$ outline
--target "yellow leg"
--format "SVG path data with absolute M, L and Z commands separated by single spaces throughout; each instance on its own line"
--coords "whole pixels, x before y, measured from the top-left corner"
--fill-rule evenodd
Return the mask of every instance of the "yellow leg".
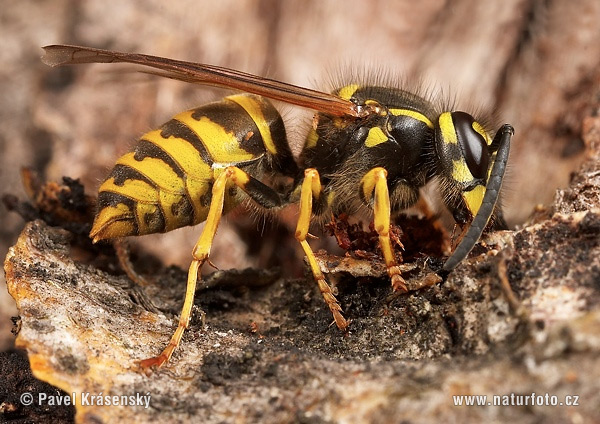
M 208 259 L 212 243 L 218 227 L 222 214 L 225 194 L 228 181 L 232 181 L 241 188 L 244 189 L 250 178 L 245 172 L 238 168 L 234 167 L 228 167 L 218 176 L 214 183 L 212 190 L 212 198 L 205 226 L 200 237 L 193 250 L 193 259 L 189 269 L 185 298 L 180 317 L 178 326 L 171 338 L 169 343 L 160 355 L 141 361 L 140 364 L 141 368 L 159 367 L 168 361 L 179 344 L 186 328 L 188 327 L 192 309 L 197 280 L 201 267 Z
M 348 323 L 341 313 L 341 308 L 339 304 L 318 265 L 313 252 L 310 246 L 306 240 L 308 233 L 312 211 L 313 198 L 318 199 L 321 194 L 322 188 L 320 182 L 319 175 L 316 169 L 309 168 L 305 170 L 305 176 L 301 188 L 301 192 L 299 216 L 295 236 L 300 243 L 308 260 L 310 266 L 314 277 L 339 329 L 344 330 L 348 327 Z
M 374 212 L 374 219 L 375 229 L 379 236 L 380 245 L 391 281 L 392 285 L 394 291 L 408 291 L 405 281 L 401 276 L 400 269 L 397 265 L 389 234 L 390 228 L 390 217 L 391 211 L 387 181 L 387 172 L 384 168 L 378 167 L 369 171 L 362 179 L 362 187 L 364 198 L 369 199 L 373 196 Z

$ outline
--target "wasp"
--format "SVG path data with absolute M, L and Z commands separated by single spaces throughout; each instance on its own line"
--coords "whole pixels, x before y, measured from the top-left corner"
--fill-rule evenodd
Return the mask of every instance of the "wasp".
M 136 65 L 143 72 L 192 83 L 222 87 L 242 92 L 179 114 L 157 129 L 143 135 L 132 151 L 121 157 L 99 189 L 98 208 L 90 235 L 94 242 L 168 231 L 205 222 L 201 235 L 192 252 L 184 302 L 177 327 L 168 344 L 158 356 L 141 361 L 142 368 L 159 367 L 170 359 L 189 323 L 198 276 L 203 264 L 208 261 L 212 243 L 222 216 L 243 201 L 250 201 L 267 210 L 277 210 L 295 202 L 299 208 L 295 237 L 301 245 L 313 275 L 338 328 L 345 331 L 349 324 L 343 315 L 341 307 L 319 267 L 307 239 L 311 221 L 342 213 L 352 213 L 364 206 L 373 211 L 373 221 L 393 291 L 406 292 L 407 288 L 397 263 L 390 236 L 390 218 L 393 213 L 410 207 L 418 201 L 420 187 L 437 178 L 443 201 L 459 225 L 471 224 L 462 239 L 439 273 L 449 273 L 467 256 L 491 219 L 503 227 L 501 208 L 497 203 L 507 162 L 513 127 L 506 123 L 493 134 L 467 112 L 437 109 L 428 99 L 399 88 L 349 83 L 328 94 L 226 68 L 153 56 L 66 45 L 45 46 L 44 62 L 51 66 L 91 63 L 127 63 Z M 300 155 L 295 159 L 288 143 L 284 123 L 271 99 L 315 110 L 316 114 Z M 286 177 L 289 183 L 277 188 L 269 185 L 269 177 Z

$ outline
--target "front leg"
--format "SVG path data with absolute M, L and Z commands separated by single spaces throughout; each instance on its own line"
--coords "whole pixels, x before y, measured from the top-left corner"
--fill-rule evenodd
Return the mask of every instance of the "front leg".
M 371 169 L 361 180 L 361 187 L 363 198 L 367 201 L 373 198 L 374 220 L 375 229 L 379 236 L 380 245 L 391 281 L 394 291 L 408 292 L 405 281 L 401 275 L 400 269 L 397 264 L 391 242 L 390 235 L 390 219 L 391 211 L 388 187 L 387 184 L 387 172 L 384 168 L 379 167 Z

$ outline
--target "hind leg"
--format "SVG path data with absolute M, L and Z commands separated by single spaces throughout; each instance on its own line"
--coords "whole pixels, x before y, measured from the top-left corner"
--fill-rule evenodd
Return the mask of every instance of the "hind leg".
M 210 251 L 223 211 L 223 207 L 228 184 L 232 182 L 243 190 L 254 200 L 266 207 L 282 206 L 282 202 L 278 193 L 255 179 L 239 168 L 230 165 L 215 180 L 212 190 L 212 197 L 205 225 L 200 237 L 193 250 L 192 256 L 193 258 L 189 269 L 185 297 L 178 325 L 168 344 L 158 356 L 146 359 L 140 362 L 141 368 L 160 367 L 169 360 L 175 350 L 180 343 L 184 332 L 188 327 L 192 309 L 198 276 L 202 266 L 209 258 Z

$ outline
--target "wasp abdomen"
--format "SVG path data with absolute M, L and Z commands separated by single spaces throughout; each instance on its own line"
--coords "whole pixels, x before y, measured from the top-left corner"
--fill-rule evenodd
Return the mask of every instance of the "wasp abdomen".
M 220 171 L 227 165 L 249 165 L 258 162 L 265 153 L 277 155 L 281 146 L 279 141 L 275 144 L 273 133 L 285 133 L 281 119 L 275 108 L 265 98 L 249 95 L 236 95 L 177 115 L 157 130 L 151 131 L 142 136 L 132 151 L 122 156 L 99 189 L 98 211 L 90 236 L 96 241 L 104 239 L 169 231 L 185 226 L 198 224 L 206 219 L 211 198 L 212 183 Z M 232 185 L 225 198 L 225 210 L 232 209 L 240 200 Z

